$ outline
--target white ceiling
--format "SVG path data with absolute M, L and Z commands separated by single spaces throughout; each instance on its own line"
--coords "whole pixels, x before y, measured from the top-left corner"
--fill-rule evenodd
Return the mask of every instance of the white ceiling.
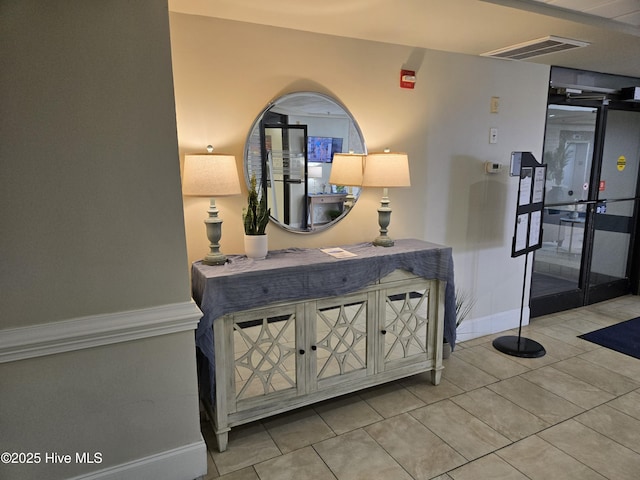
M 550 6 L 572 10 L 605 18 L 609 19 L 636 27 L 640 27 L 640 1 L 636 0 L 534 0 L 538 2 L 546 4 Z
M 589 42 L 590 46 L 565 52 L 550 54 L 527 60 L 533 62 L 631 76 L 640 78 L 640 0 L 349 0 L 169 0 L 170 11 L 208 16 L 319 33 L 474 55 L 551 35 Z

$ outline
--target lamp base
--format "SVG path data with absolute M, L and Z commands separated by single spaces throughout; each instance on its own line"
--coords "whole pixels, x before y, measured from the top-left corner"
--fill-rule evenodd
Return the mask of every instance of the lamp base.
M 389 247 L 394 246 L 395 243 L 394 240 L 387 236 L 378 236 L 373 240 L 372 244 L 375 246 Z
M 387 235 L 392 210 L 389 206 L 390 203 L 388 197 L 388 188 L 383 188 L 383 196 L 381 201 L 381 205 L 378 209 L 378 222 L 380 227 L 379 231 L 380 235 L 374 239 L 372 243 L 375 246 L 390 247 L 394 245 L 394 241 Z
M 204 221 L 206 229 L 207 237 L 210 243 L 209 247 L 210 252 L 206 254 L 202 261 L 203 264 L 208 265 L 223 265 L 227 262 L 227 258 L 224 254 L 220 252 L 221 227 L 223 222 L 218 216 L 218 210 L 215 204 L 215 198 L 210 198 L 210 206 L 208 210 L 208 217 Z
M 202 263 L 206 265 L 224 265 L 228 261 L 227 256 L 219 252 L 215 253 L 209 253 L 202 259 Z

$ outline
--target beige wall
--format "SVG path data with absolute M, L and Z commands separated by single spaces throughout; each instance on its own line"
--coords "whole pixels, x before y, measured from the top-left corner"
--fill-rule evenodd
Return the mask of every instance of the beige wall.
M 484 161 L 499 162 L 508 166 L 511 150 L 531 151 L 540 158 L 544 130 L 548 76 L 547 66 L 438 52 L 189 15 L 172 13 L 170 17 L 179 146 L 181 154 L 205 151 L 206 144 L 217 146 L 217 151 L 236 154 L 241 176 L 244 143 L 252 122 L 271 99 L 290 91 L 310 90 L 330 94 L 346 105 L 361 127 L 369 152 L 388 148 L 409 153 L 412 188 L 389 190 L 393 211 L 389 234 L 394 238 L 413 237 L 450 245 L 454 249 L 457 283 L 474 292 L 478 299 L 472 315 L 487 326 L 497 314 L 517 323 L 522 288 L 523 260 L 509 258 L 518 184 L 505 173 L 493 176 L 484 174 Z M 331 246 L 371 240 L 377 233 L 377 212 L 382 189 L 366 189 L 353 210 L 340 224 L 319 234 L 302 235 L 285 232 L 272 224 L 268 228 L 270 248 Z M 222 246 L 226 253 L 243 253 L 241 212 L 246 201 L 244 195 L 217 199 L 224 220 Z M 208 200 L 184 198 L 189 261 L 200 259 L 208 249 L 203 223 Z M 417 70 L 416 90 L 399 89 L 400 69 L 406 67 Z M 489 127 L 499 127 L 499 144 L 489 145 Z M 500 97 L 500 113 L 490 113 L 491 96 Z
M 0 328 L 37 324 L 98 313 L 114 312 L 182 301 L 190 297 L 184 242 L 170 51 L 168 45 L 166 1 L 146 1 L 140 4 L 116 0 L 107 2 L 37 2 L 3 1 L 1 6 L 3 71 L 0 77 L 2 95 L 2 174 L 0 178 L 0 237 L 2 256 Z
M 180 184 L 166 0 L 50 0 L 3 0 L 0 4 L 0 112 L 0 354 L 7 352 L 7 337 L 38 343 L 43 331 L 58 339 L 58 326 L 76 318 L 87 330 L 99 330 L 103 319 L 120 312 L 163 310 L 166 305 L 189 304 L 190 294 Z M 200 444 L 193 330 L 120 343 L 114 329 L 114 344 L 50 355 L 34 350 L 37 357 L 11 361 L 0 356 L 0 452 L 37 452 L 42 455 L 40 464 L 18 465 L 0 463 L 0 477 L 4 480 L 35 478 L 60 479 L 134 462 Z M 102 453 L 100 464 L 53 465 L 44 462 L 46 451 L 72 455 L 81 452 Z M 194 479 L 196 473 L 189 465 L 180 474 Z M 176 477 L 161 471 L 152 478 Z

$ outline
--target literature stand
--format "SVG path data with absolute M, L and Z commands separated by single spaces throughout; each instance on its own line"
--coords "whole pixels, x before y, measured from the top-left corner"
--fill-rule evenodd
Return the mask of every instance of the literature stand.
M 526 288 L 526 280 L 529 254 L 542 246 L 542 217 L 544 205 L 544 201 L 546 174 L 546 165 L 540 164 L 530 152 L 512 152 L 510 175 L 519 177 L 519 186 L 511 258 L 525 255 L 524 273 L 518 334 L 517 336 L 504 336 L 496 338 L 493 342 L 493 346 L 501 352 L 513 356 L 531 358 L 543 357 L 547 353 L 541 344 L 533 340 L 521 336 Z

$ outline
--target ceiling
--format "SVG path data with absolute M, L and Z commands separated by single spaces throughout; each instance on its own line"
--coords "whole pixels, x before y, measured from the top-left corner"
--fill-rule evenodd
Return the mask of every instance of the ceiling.
M 562 8 L 593 15 L 609 19 L 636 27 L 640 27 L 640 1 L 636 0 L 535 0 L 535 1 L 555 7 Z
M 169 9 L 175 12 L 207 16 L 305 31 L 416 47 L 475 55 L 548 36 L 555 36 L 588 42 L 589 46 L 563 52 L 552 53 L 525 60 L 532 62 L 636 77 L 640 77 L 640 0 L 268 0 L 169 0 Z

